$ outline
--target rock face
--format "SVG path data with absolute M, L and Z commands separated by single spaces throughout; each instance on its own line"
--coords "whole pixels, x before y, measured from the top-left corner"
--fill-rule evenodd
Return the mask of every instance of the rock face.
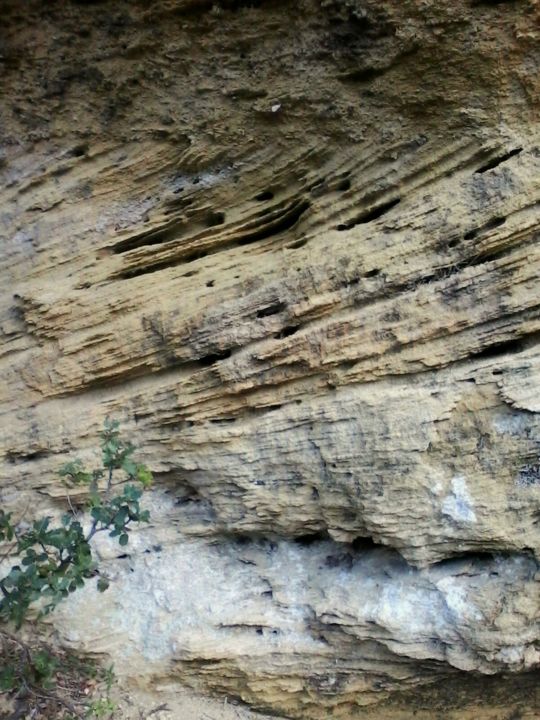
M 140 533 L 121 559 L 111 545 L 97 548 L 115 582 L 99 602 L 90 588 L 57 612 L 56 623 L 66 639 L 85 649 L 109 652 L 131 679 L 174 678 L 203 690 L 239 697 L 257 707 L 299 718 L 351 717 L 357 709 L 365 718 L 534 718 L 539 707 L 534 674 L 540 666 L 540 351 L 540 246 L 539 11 L 537 2 L 334 1 L 209 3 L 204 1 L 24 3 L 5 1 L 1 53 L 2 72 L 0 354 L 0 490 L 2 503 L 22 512 L 59 510 L 65 496 L 55 471 L 70 456 L 92 459 L 104 417 L 116 416 L 156 474 L 151 529 Z

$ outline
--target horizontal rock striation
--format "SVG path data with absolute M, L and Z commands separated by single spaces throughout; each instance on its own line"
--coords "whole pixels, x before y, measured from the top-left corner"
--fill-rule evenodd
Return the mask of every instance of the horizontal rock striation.
M 209 544 L 200 540 L 157 545 L 158 530 L 154 536 L 138 539 L 135 552 L 119 561 L 108 560 L 113 582 L 111 591 L 99 601 L 96 592 L 73 597 L 68 607 L 59 611 L 61 622 L 70 628 L 69 641 L 94 652 L 108 652 L 118 659 L 129 656 L 131 672 L 145 673 L 149 660 L 160 673 L 186 678 L 199 688 L 210 686 L 228 694 L 238 695 L 260 707 L 295 717 L 349 717 L 356 709 L 375 717 L 397 717 L 408 691 L 427 692 L 434 709 L 441 680 L 465 693 L 469 685 L 484 693 L 490 686 L 490 676 L 522 672 L 508 682 L 506 703 L 516 691 L 521 704 L 533 697 L 533 671 L 540 659 L 537 630 L 539 573 L 536 561 L 525 557 L 471 557 L 446 561 L 422 570 L 412 569 L 396 552 L 359 543 L 350 546 L 309 537 L 296 542 L 251 541 L 245 538 Z M 100 548 L 104 557 L 111 556 L 112 546 Z M 412 708 L 421 709 L 420 696 Z
M 179 0 L 45 4 L 32 0 L 24 6 L 7 0 L 0 60 L 3 70 L 0 215 L 0 501 L 18 513 L 57 512 L 65 501 L 56 469 L 75 454 L 91 462 L 105 417 L 117 417 L 158 479 L 151 499 L 153 527 L 135 539 L 127 557 L 115 558 L 112 547 L 98 547 L 113 581 L 102 613 L 91 589 L 57 612 L 57 625 L 67 640 L 89 650 L 108 652 L 132 679 L 173 677 L 202 689 L 242 698 L 255 707 L 300 718 L 348 717 L 360 710 L 366 718 L 477 718 L 536 717 L 535 674 L 540 664 L 540 419 L 540 172 L 538 12 L 537 2 L 314 2 L 211 3 Z

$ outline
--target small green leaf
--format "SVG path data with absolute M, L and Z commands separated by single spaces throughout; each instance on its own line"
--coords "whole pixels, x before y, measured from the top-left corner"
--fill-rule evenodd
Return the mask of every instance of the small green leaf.
M 138 470 L 138 466 L 134 461 L 129 458 L 125 458 L 122 464 L 122 468 L 131 479 L 136 476 Z
M 92 480 L 92 475 L 86 471 L 80 459 L 75 460 L 67 463 L 59 470 L 59 476 L 64 479 L 64 482 L 70 482 L 76 485 L 88 484 Z
M 119 544 L 122 546 L 124 546 L 128 544 L 128 539 L 129 541 L 128 535 L 125 533 L 124 533 L 120 535 L 119 540 Z
M 142 484 L 144 488 L 148 488 L 152 484 L 153 476 L 151 472 L 145 465 L 139 464 L 137 467 L 136 477 L 138 481 Z

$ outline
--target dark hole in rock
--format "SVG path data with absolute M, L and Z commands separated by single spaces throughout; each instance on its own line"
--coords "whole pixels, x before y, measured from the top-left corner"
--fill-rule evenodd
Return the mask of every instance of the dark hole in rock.
M 266 190 L 261 192 L 255 196 L 255 200 L 259 201 L 260 202 L 269 201 L 273 199 L 274 197 L 274 193 L 270 190 Z
M 524 348 L 524 344 L 521 338 L 516 338 L 511 340 L 495 343 L 477 352 L 471 353 L 470 357 L 477 359 L 486 359 L 495 358 L 505 354 L 521 352 Z
M 214 280 L 210 280 L 206 282 L 206 287 L 214 287 L 215 282 Z
M 302 546 L 309 546 L 319 542 L 323 542 L 328 541 L 330 537 L 327 531 L 321 531 L 308 534 L 297 536 L 294 540 L 295 543 Z
M 253 230 L 238 240 L 236 244 L 239 246 L 247 245 L 277 235 L 293 228 L 297 223 L 305 212 L 310 206 L 309 202 L 303 200 L 296 203 L 283 212 L 280 217 L 275 218 L 271 221 L 264 224 L 259 228 Z
M 211 212 L 207 215 L 206 219 L 206 223 L 207 227 L 212 227 L 220 225 L 225 222 L 225 213 L 220 211 L 215 212 Z
M 15 464 L 19 462 L 22 462 L 38 460 L 46 457 L 50 454 L 47 450 L 25 451 L 7 450 L 6 457 L 7 461 L 11 464 Z
M 278 333 L 274 337 L 277 339 L 282 339 L 293 335 L 299 330 L 300 326 L 298 325 L 291 325 L 285 327 Z
M 395 198 L 375 207 L 370 210 L 359 215 L 346 222 L 341 224 L 335 228 L 339 231 L 343 231 L 351 229 L 360 224 L 365 224 L 373 221 L 381 217 L 388 212 L 398 204 L 400 203 L 401 199 L 399 198 Z
M 522 148 L 518 147 L 502 155 L 496 157 L 486 163 L 475 171 L 477 174 L 481 174 L 493 169 L 502 163 L 515 156 L 520 154 L 522 152 Z
M 350 179 L 347 178 L 340 181 L 337 186 L 337 190 L 342 192 L 345 191 L 349 190 L 351 187 L 351 183 Z
M 174 260 L 161 262 L 124 271 L 118 276 L 124 279 L 128 279 L 150 273 L 155 272 L 179 265 L 188 264 L 202 258 L 206 257 L 208 253 L 204 251 L 202 252 L 197 252 L 187 255 L 179 262 Z
M 364 83 L 365 82 L 369 82 L 384 74 L 386 68 L 372 67 L 366 67 L 362 68 L 357 68 L 347 72 L 339 76 L 339 79 L 343 81 Z
M 351 546 L 354 551 L 360 552 L 364 552 L 380 548 L 385 546 L 380 543 L 378 543 L 370 536 L 359 536 L 352 541 Z
M 287 307 L 286 303 L 281 302 L 277 302 L 267 307 L 257 311 L 256 316 L 257 318 L 261 318 L 271 316 L 283 312 Z
M 502 225 L 507 221 L 505 217 L 498 216 L 491 219 L 486 223 L 482 226 L 473 229 L 464 234 L 464 239 L 467 240 L 474 239 L 479 233 L 493 229 L 494 229 Z
M 379 268 L 373 268 L 373 269 L 364 273 L 364 277 L 366 278 L 370 278 L 378 276 L 381 272 Z
M 210 354 L 201 358 L 196 362 L 202 367 L 208 367 L 222 360 L 227 359 L 231 356 L 231 350 L 226 350 L 220 353 Z
M 500 554 L 496 550 L 490 551 L 480 551 L 472 550 L 470 551 L 457 552 L 454 554 L 436 564 L 443 564 L 449 562 L 457 562 L 465 560 L 469 560 L 481 563 L 486 562 L 492 562 L 496 555 Z
M 506 221 L 506 217 L 501 216 L 497 216 L 488 221 L 482 228 L 484 230 L 488 230 L 496 228 L 503 225 Z
M 89 149 L 87 144 L 81 144 L 76 146 L 71 150 L 70 155 L 73 157 L 81 157 L 87 154 L 88 150 Z

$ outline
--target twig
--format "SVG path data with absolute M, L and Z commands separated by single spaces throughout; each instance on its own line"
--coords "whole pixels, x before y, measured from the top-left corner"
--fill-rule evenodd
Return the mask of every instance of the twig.
M 77 513 L 75 509 L 72 504 L 70 496 L 68 491 L 66 489 L 66 496 L 70 509 L 72 513 L 73 517 L 77 518 Z
M 17 544 L 17 540 L 15 540 L 3 553 L 0 557 L 0 562 L 2 562 L 6 559 L 11 555 L 13 550 L 16 548 Z
M 26 656 L 29 662 L 31 662 L 31 654 L 29 646 L 21 640 L 16 637 L 10 633 L 2 629 L 0 632 L 0 636 L 6 638 L 13 643 L 17 645 L 22 649 Z
M 160 705 L 151 710 L 146 716 L 146 719 L 150 717 L 152 715 L 158 713 L 156 712 L 165 711 L 169 711 L 170 713 L 170 709 L 167 704 L 168 703 L 164 703 Z

